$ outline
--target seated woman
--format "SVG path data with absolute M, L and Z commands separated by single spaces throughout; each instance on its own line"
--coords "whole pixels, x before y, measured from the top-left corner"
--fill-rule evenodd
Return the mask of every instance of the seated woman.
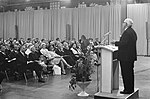
M 63 46 L 60 42 L 58 45 L 58 47 L 55 52 L 57 52 L 55 53 L 63 57 L 69 65 L 74 66 L 75 64 L 75 57 L 71 50 L 70 50 L 67 42 L 63 42 Z
M 57 54 L 53 51 L 48 51 L 47 47 L 46 49 L 46 43 L 45 45 L 43 42 L 42 47 L 40 51 L 40 53 L 48 58 L 48 60 L 51 60 L 51 64 L 55 64 L 53 65 L 63 63 L 63 65 L 61 65 L 62 73 L 63 74 L 67 74 L 65 72 L 64 65 L 65 65 L 69 68 L 73 67 L 69 65 L 64 59 L 64 58 Z
M 83 54 L 80 49 L 81 48 L 78 48 L 76 43 L 72 43 L 70 47 L 70 49 L 75 56 L 75 59 L 78 60 L 81 54 L 82 55 Z

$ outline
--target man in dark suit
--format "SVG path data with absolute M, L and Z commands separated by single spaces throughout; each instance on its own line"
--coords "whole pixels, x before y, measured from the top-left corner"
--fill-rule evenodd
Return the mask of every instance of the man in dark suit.
M 125 19 L 123 24 L 124 30 L 122 35 L 120 39 L 120 41 L 115 42 L 111 42 L 115 44 L 115 46 L 118 46 L 118 59 L 120 62 L 121 70 L 124 86 L 124 90 L 119 93 L 124 94 L 132 94 L 130 93 L 134 92 L 134 63 L 137 59 L 137 55 L 136 46 L 137 36 L 135 32 L 132 28 L 133 21 L 131 21 L 133 20 L 128 18 L 126 19 Z
M 39 60 L 40 54 L 38 51 L 37 52 L 34 46 L 31 46 L 31 53 L 29 55 L 29 59 L 30 63 L 28 63 L 27 67 L 28 69 L 33 71 L 33 69 L 36 73 L 39 79 L 38 78 L 38 82 L 40 82 L 44 83 L 45 82 L 43 78 L 42 77 L 42 71 L 43 67 L 39 64 Z
M 8 58 L 5 53 L 5 46 L 4 45 L 0 45 L 0 91 L 2 91 L 2 87 L 1 84 L 3 80 L 5 77 L 4 70 L 6 69 Z
M 38 65 L 37 69 L 34 64 L 31 63 L 27 64 L 28 60 L 26 53 L 25 55 L 26 48 L 24 44 L 23 46 L 21 46 L 20 50 L 17 55 L 16 62 L 17 60 L 18 72 L 22 74 L 26 72 L 27 69 L 31 70 L 35 70 L 39 78 L 38 82 L 40 82 L 44 83 L 46 81 L 43 81 L 40 74 L 39 69 L 41 69 L 39 65 Z M 35 57 L 33 58 L 39 57 L 34 54 L 31 54 L 30 57 L 31 61 L 35 60 L 36 59 L 31 59 L 32 56 L 32 58 Z
M 23 72 L 24 74 L 27 68 L 27 55 L 25 54 L 26 48 L 25 46 L 21 46 L 19 51 L 16 57 L 17 66 L 18 72 L 19 73 L 23 74 Z

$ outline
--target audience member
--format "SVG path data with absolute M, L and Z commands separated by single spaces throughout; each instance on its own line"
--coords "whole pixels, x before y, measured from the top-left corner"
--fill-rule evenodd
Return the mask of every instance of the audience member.
M 88 39 L 86 39 L 86 38 L 83 34 L 81 37 L 81 49 L 84 54 L 86 54 L 87 50 L 87 47 L 90 43 Z

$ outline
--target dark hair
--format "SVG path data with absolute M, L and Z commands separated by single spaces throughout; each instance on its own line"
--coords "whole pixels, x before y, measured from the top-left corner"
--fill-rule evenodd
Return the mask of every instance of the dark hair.
M 56 38 L 57 41 L 61 39 L 57 38 Z
M 82 34 L 81 39 L 86 39 L 85 35 L 83 35 Z
M 45 39 L 40 40 L 43 42 Z
M 14 44 L 10 44 L 10 48 L 13 49 L 14 48 Z
M 70 45 L 70 48 L 72 48 L 74 44 L 76 44 L 77 47 L 77 44 L 75 43 L 73 43 Z
M 31 38 L 27 38 L 27 40 L 31 40 Z

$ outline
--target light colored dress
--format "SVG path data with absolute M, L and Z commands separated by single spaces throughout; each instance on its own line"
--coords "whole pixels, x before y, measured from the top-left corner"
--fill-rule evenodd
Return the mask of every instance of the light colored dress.
M 48 51 L 48 49 L 41 49 L 40 52 L 49 59 L 55 58 L 50 62 L 53 64 L 59 64 L 62 57 L 54 52 L 52 51 Z

